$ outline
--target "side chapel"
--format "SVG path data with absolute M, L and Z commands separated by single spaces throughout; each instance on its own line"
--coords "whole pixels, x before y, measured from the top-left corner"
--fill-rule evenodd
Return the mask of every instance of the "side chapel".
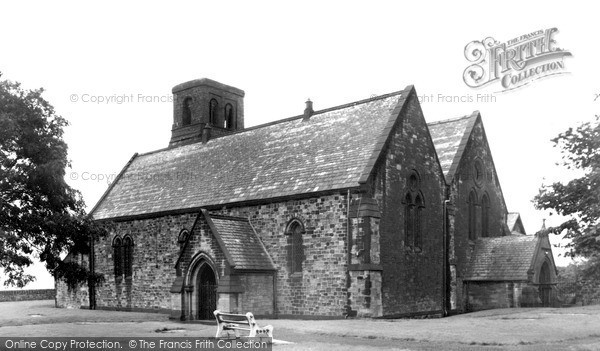
M 308 100 L 303 114 L 259 126 L 244 128 L 244 91 L 206 78 L 175 85 L 172 136 L 166 149 L 133 155 L 90 213 L 110 234 L 95 241 L 90 256 L 69 255 L 66 259 L 80 261 L 106 277 L 103 285 L 71 288 L 57 280 L 57 306 L 167 313 L 180 320 L 210 319 L 214 310 L 283 318 L 313 318 L 437 316 L 489 308 L 552 304 L 556 270 L 547 235 L 526 235 L 520 216 L 507 210 L 479 111 L 463 117 L 426 124 L 414 86 L 400 91 L 317 111 Z

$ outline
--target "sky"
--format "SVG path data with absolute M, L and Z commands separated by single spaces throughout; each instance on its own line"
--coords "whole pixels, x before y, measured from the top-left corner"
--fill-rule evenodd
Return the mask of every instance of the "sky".
M 546 218 L 548 226 L 560 223 L 560 218 L 535 210 L 531 201 L 543 184 L 570 179 L 574 175 L 558 164 L 561 156 L 550 140 L 568 128 L 593 119 L 600 111 L 600 99 L 593 101 L 600 90 L 598 60 L 600 56 L 595 27 L 597 11 L 589 4 L 546 1 L 461 2 L 323 1 L 207 1 L 51 2 L 24 1 L 0 3 L 0 71 L 5 79 L 21 82 L 26 89 L 45 88 L 44 96 L 71 125 L 64 130 L 72 168 L 66 171 L 68 184 L 81 191 L 90 210 L 134 152 L 146 152 L 168 146 L 173 114 L 171 88 L 179 83 L 205 77 L 245 90 L 244 109 L 246 127 L 301 114 L 309 97 L 317 110 L 415 86 L 427 122 L 463 116 L 480 110 L 508 210 L 521 213 L 527 233 L 537 232 Z M 502 44 L 520 36 L 556 27 L 553 45 L 573 54 L 561 61 L 565 67 L 558 73 L 506 92 L 498 81 L 482 88 L 470 88 L 463 79 L 464 70 L 472 64 L 465 56 L 465 47 L 471 42 L 491 38 Z M 52 287 L 52 279 L 37 266 L 33 270 L 39 279 L 28 288 Z M 565 266 L 568 262 L 557 248 L 554 253 L 557 264 Z

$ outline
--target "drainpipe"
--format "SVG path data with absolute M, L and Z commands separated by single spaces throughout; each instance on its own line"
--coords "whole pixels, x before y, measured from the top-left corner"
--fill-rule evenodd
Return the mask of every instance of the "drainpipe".
M 352 235 L 351 231 L 350 208 L 350 191 L 348 188 L 347 193 L 347 255 L 346 278 L 346 293 L 347 297 L 346 302 L 346 310 L 345 319 L 350 315 L 351 307 L 350 293 L 351 281 L 350 269 L 352 249 Z
M 447 296 L 448 288 L 448 281 L 447 277 L 448 273 L 448 242 L 447 238 L 448 234 L 448 213 L 447 208 L 450 200 L 444 200 L 443 205 L 443 263 L 442 286 L 443 286 L 442 293 L 442 298 L 443 316 L 447 316 L 448 314 Z
M 88 279 L 89 299 L 89 306 L 90 310 L 95 310 L 96 305 L 95 302 L 96 296 L 95 281 L 92 279 Z M 91 275 L 95 272 L 95 257 L 94 250 L 95 252 L 94 242 L 94 238 L 93 233 L 90 237 L 90 241 L 89 268 Z
M 278 317 L 277 302 L 277 272 L 279 271 L 275 271 L 274 273 L 273 271 L 273 314 L 275 319 L 279 318 Z

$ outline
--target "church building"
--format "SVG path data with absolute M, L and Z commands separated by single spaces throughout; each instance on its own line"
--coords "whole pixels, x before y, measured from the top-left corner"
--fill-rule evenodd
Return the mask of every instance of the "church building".
M 214 310 L 282 318 L 321 318 L 439 316 L 487 308 L 522 306 L 525 294 L 532 304 L 551 304 L 556 271 L 547 236 L 525 234 L 520 216 L 507 210 L 479 111 L 464 117 L 426 124 L 414 87 L 336 107 L 315 111 L 309 99 L 301 115 L 245 129 L 243 91 L 206 78 L 175 85 L 172 136 L 165 149 L 133 155 L 90 213 L 110 234 L 95 241 L 90 257 L 66 257 L 87 264 L 106 279 L 102 285 L 71 288 L 57 280 L 57 306 L 168 313 L 176 320 L 210 319 Z

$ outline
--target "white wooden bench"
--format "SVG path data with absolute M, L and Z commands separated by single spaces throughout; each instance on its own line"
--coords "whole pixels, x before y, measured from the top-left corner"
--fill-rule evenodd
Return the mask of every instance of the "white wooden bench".
M 234 331 L 236 337 L 240 336 L 238 330 L 247 331 L 248 333 L 247 337 L 273 337 L 273 327 L 270 325 L 260 328 L 254 318 L 253 314 L 249 312 L 244 315 L 240 314 L 223 313 L 217 310 L 214 313 L 217 323 L 218 328 L 217 330 L 216 337 L 220 337 L 222 332 L 230 330 Z

